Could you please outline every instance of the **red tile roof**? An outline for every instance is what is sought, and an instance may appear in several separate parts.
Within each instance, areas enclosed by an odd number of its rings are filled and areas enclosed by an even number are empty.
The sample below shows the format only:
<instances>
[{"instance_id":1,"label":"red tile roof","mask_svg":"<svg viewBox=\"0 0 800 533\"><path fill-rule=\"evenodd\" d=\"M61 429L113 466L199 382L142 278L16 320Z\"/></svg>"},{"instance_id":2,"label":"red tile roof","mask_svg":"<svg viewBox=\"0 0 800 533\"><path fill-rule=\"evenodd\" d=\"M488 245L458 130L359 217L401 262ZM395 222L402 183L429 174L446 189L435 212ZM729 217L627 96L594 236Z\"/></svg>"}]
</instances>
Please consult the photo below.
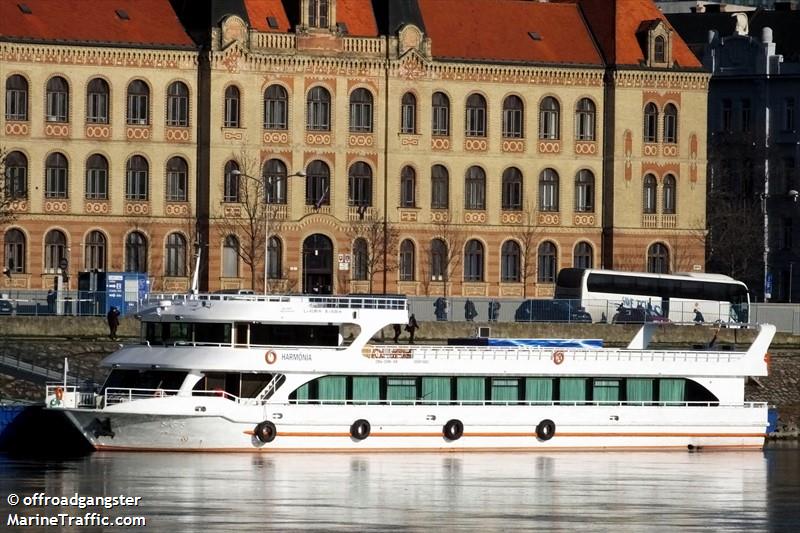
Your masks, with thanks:
<instances>
[{"instance_id":1,"label":"red tile roof","mask_svg":"<svg viewBox=\"0 0 800 533\"><path fill-rule=\"evenodd\" d=\"M375 37L379 35L371 0L338 0L337 5L336 22L341 22L345 23L347 27L348 35L354 36L371 37Z\"/></svg>"},{"instance_id":2,"label":"red tile roof","mask_svg":"<svg viewBox=\"0 0 800 533\"><path fill-rule=\"evenodd\" d=\"M168 0L0 0L0 39L25 40L43 42L93 43L146 46L195 47L179 21ZM117 15L116 10L124 10L130 20L123 20ZM20 3L30 8L31 14L25 14L19 7Z\"/></svg>"},{"instance_id":3,"label":"red tile roof","mask_svg":"<svg viewBox=\"0 0 800 533\"><path fill-rule=\"evenodd\" d=\"M637 37L637 32L642 24L655 20L662 20L668 27L672 28L664 15L651 0L577 0L581 6L607 62L616 65L639 65L645 58L643 49ZM672 37L673 49L672 47L673 59L681 68L702 68L700 63L677 32L673 30Z\"/></svg>"},{"instance_id":4,"label":"red tile roof","mask_svg":"<svg viewBox=\"0 0 800 533\"><path fill-rule=\"evenodd\" d=\"M281 0L246 0L246 7L251 26L259 31L266 32L276 32L285 33L289 32L290 24ZM278 27L277 29L270 28L267 21L270 16L275 17Z\"/></svg>"},{"instance_id":5,"label":"red tile roof","mask_svg":"<svg viewBox=\"0 0 800 533\"><path fill-rule=\"evenodd\" d=\"M540 3L528 0L418 0L427 33L432 39L432 53L434 57L454 59L542 63L602 65L602 59L576 4ZM537 32L541 37L540 41L532 39L528 32Z\"/></svg>"}]
</instances>

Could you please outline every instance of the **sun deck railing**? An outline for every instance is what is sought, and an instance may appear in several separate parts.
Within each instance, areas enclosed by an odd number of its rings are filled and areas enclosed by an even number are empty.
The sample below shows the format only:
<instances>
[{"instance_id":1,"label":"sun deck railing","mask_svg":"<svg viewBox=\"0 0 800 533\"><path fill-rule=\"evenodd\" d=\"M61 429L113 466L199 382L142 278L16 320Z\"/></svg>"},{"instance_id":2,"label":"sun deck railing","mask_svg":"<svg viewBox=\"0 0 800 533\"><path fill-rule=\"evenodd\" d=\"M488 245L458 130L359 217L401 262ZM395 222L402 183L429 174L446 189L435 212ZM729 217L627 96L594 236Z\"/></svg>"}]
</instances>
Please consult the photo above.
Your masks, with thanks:
<instances>
[{"instance_id":1,"label":"sun deck railing","mask_svg":"<svg viewBox=\"0 0 800 533\"><path fill-rule=\"evenodd\" d=\"M391 406L459 406L467 407L474 406L586 406L612 407L616 406L625 407L720 407L749 408L764 408L769 405L765 402L753 402L731 403L710 402L670 401L659 402L651 401L565 401L558 400L541 401L463 400L382 400L369 401L361 400L290 400L289 405L326 405Z\"/></svg>"},{"instance_id":2,"label":"sun deck railing","mask_svg":"<svg viewBox=\"0 0 800 533\"><path fill-rule=\"evenodd\" d=\"M170 293L166 294L150 294L143 304L154 306L166 302L207 301L238 301L261 302L294 303L311 307L335 309L355 309L408 310L408 302L405 296L364 295L344 296L281 295L229 294L201 294Z\"/></svg>"}]
</instances>

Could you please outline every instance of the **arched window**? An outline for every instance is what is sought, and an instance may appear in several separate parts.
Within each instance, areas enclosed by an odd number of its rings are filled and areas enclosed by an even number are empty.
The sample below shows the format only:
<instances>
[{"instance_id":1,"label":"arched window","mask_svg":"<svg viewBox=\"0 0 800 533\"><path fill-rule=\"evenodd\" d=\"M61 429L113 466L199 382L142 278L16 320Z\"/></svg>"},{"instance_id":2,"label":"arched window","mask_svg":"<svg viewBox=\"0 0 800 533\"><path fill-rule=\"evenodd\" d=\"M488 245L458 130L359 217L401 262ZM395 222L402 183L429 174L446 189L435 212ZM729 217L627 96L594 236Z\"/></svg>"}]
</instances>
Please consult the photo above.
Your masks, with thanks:
<instances>
[{"instance_id":1,"label":"arched window","mask_svg":"<svg viewBox=\"0 0 800 533\"><path fill-rule=\"evenodd\" d=\"M554 140L560 139L560 106L557 100L552 97L545 97L540 104L539 121L539 139Z\"/></svg>"},{"instance_id":2,"label":"arched window","mask_svg":"<svg viewBox=\"0 0 800 533\"><path fill-rule=\"evenodd\" d=\"M555 170L549 168L541 171L539 182L539 210L546 212L557 212L559 209L559 177Z\"/></svg>"},{"instance_id":3,"label":"arched window","mask_svg":"<svg viewBox=\"0 0 800 533\"><path fill-rule=\"evenodd\" d=\"M513 240L509 240L502 244L501 253L501 281L506 282L520 282L521 278L521 250L519 244Z\"/></svg>"},{"instance_id":4,"label":"arched window","mask_svg":"<svg viewBox=\"0 0 800 533\"><path fill-rule=\"evenodd\" d=\"M369 165L363 162L356 162L350 167L349 176L349 201L351 206L372 206L372 171Z\"/></svg>"},{"instance_id":5,"label":"arched window","mask_svg":"<svg viewBox=\"0 0 800 533\"><path fill-rule=\"evenodd\" d=\"M108 162L104 156L98 154L94 154L88 158L86 165L86 172L85 195L87 199L108 199Z\"/></svg>"},{"instance_id":6,"label":"arched window","mask_svg":"<svg viewBox=\"0 0 800 533\"><path fill-rule=\"evenodd\" d=\"M414 94L410 92L408 92L403 95L401 102L401 133L406 134L416 134L416 98Z\"/></svg>"},{"instance_id":7,"label":"arched window","mask_svg":"<svg viewBox=\"0 0 800 533\"><path fill-rule=\"evenodd\" d=\"M522 173L517 167L510 167L504 171L502 178L502 209L507 210L521 210L522 206Z\"/></svg>"},{"instance_id":8,"label":"arched window","mask_svg":"<svg viewBox=\"0 0 800 533\"><path fill-rule=\"evenodd\" d=\"M479 241L474 239L467 242L464 255L464 281L483 281L484 271L484 259L483 244Z\"/></svg>"},{"instance_id":9,"label":"arched window","mask_svg":"<svg viewBox=\"0 0 800 533\"><path fill-rule=\"evenodd\" d=\"M510 95L504 99L503 106L503 113L502 134L504 138L522 138L524 131L523 127L524 123L524 113L523 102L518 96Z\"/></svg>"},{"instance_id":10,"label":"arched window","mask_svg":"<svg viewBox=\"0 0 800 533\"><path fill-rule=\"evenodd\" d=\"M664 109L664 129L663 142L673 144L677 143L678 127L678 115L676 106L672 104L667 104Z\"/></svg>"},{"instance_id":11,"label":"arched window","mask_svg":"<svg viewBox=\"0 0 800 533\"><path fill-rule=\"evenodd\" d=\"M8 152L5 162L5 193L8 197L15 198L27 198L27 193L28 159L22 152L18 151Z\"/></svg>"},{"instance_id":12,"label":"arched window","mask_svg":"<svg viewBox=\"0 0 800 533\"><path fill-rule=\"evenodd\" d=\"M656 213L656 198L657 184L655 176L648 174L644 177L643 184L643 213L648 214Z\"/></svg>"},{"instance_id":13,"label":"arched window","mask_svg":"<svg viewBox=\"0 0 800 533\"><path fill-rule=\"evenodd\" d=\"M654 42L654 53L653 62L660 63L666 63L666 42L664 37L659 35L655 37Z\"/></svg>"},{"instance_id":14,"label":"arched window","mask_svg":"<svg viewBox=\"0 0 800 533\"><path fill-rule=\"evenodd\" d=\"M237 237L233 235L229 235L225 237L223 248L222 277L231 278L235 278L239 277L239 241Z\"/></svg>"},{"instance_id":15,"label":"arched window","mask_svg":"<svg viewBox=\"0 0 800 533\"><path fill-rule=\"evenodd\" d=\"M149 165L144 157L138 155L134 155L127 161L126 168L126 200L148 200Z\"/></svg>"},{"instance_id":16,"label":"arched window","mask_svg":"<svg viewBox=\"0 0 800 533\"><path fill-rule=\"evenodd\" d=\"M330 205L330 196L329 192L330 182L330 173L328 165L322 161L316 160L310 163L307 169L306 186L306 205L312 205L318 207L322 205Z\"/></svg>"},{"instance_id":17,"label":"arched window","mask_svg":"<svg viewBox=\"0 0 800 533\"><path fill-rule=\"evenodd\" d=\"M275 84L268 87L265 92L264 97L264 129L286 130L288 126L288 93L284 87Z\"/></svg>"},{"instance_id":18,"label":"arched window","mask_svg":"<svg viewBox=\"0 0 800 533\"><path fill-rule=\"evenodd\" d=\"M125 272L147 272L148 262L147 239L141 232L130 232L126 238L125 245Z\"/></svg>"},{"instance_id":19,"label":"arched window","mask_svg":"<svg viewBox=\"0 0 800 533\"><path fill-rule=\"evenodd\" d=\"M165 276L180 277L186 276L186 240L184 236L178 233L171 233L167 238L165 260Z\"/></svg>"},{"instance_id":20,"label":"arched window","mask_svg":"<svg viewBox=\"0 0 800 533\"><path fill-rule=\"evenodd\" d=\"M405 239L400 246L399 271L399 277L400 281L413 281L415 278L415 248L413 243L410 239Z\"/></svg>"},{"instance_id":21,"label":"arched window","mask_svg":"<svg viewBox=\"0 0 800 533\"><path fill-rule=\"evenodd\" d=\"M416 174L414 168L410 166L404 166L401 172L401 207L415 207L415 200Z\"/></svg>"},{"instance_id":22,"label":"arched window","mask_svg":"<svg viewBox=\"0 0 800 533\"><path fill-rule=\"evenodd\" d=\"M594 141L596 132L596 110L594 102L588 98L583 98L578 101L576 107L575 134L576 140L589 141Z\"/></svg>"},{"instance_id":23,"label":"arched window","mask_svg":"<svg viewBox=\"0 0 800 533\"><path fill-rule=\"evenodd\" d=\"M90 270L106 270L106 237L101 231L91 231L87 237L85 244L85 269Z\"/></svg>"},{"instance_id":24,"label":"arched window","mask_svg":"<svg viewBox=\"0 0 800 533\"><path fill-rule=\"evenodd\" d=\"M224 118L223 126L226 128L240 128L240 115L241 111L240 106L240 92L238 87L231 85L226 88L224 96Z\"/></svg>"},{"instance_id":25,"label":"arched window","mask_svg":"<svg viewBox=\"0 0 800 533\"><path fill-rule=\"evenodd\" d=\"M676 182L675 178L671 173L664 177L663 188L663 213L668 214L676 214Z\"/></svg>"},{"instance_id":26,"label":"arched window","mask_svg":"<svg viewBox=\"0 0 800 533\"><path fill-rule=\"evenodd\" d=\"M587 169L583 169L576 174L575 183L575 208L576 212L594 212L594 185L595 179L593 173Z\"/></svg>"},{"instance_id":27,"label":"arched window","mask_svg":"<svg viewBox=\"0 0 800 533\"><path fill-rule=\"evenodd\" d=\"M66 80L58 75L48 80L46 88L46 122L69 122L69 86Z\"/></svg>"},{"instance_id":28,"label":"arched window","mask_svg":"<svg viewBox=\"0 0 800 533\"><path fill-rule=\"evenodd\" d=\"M433 239L431 243L430 264L431 280L436 281L447 281L449 261L448 250L447 244L441 239Z\"/></svg>"},{"instance_id":29,"label":"arched window","mask_svg":"<svg viewBox=\"0 0 800 533\"><path fill-rule=\"evenodd\" d=\"M127 90L127 123L131 125L145 125L149 123L149 99L150 89L144 81L136 79L129 83Z\"/></svg>"},{"instance_id":30,"label":"arched window","mask_svg":"<svg viewBox=\"0 0 800 533\"><path fill-rule=\"evenodd\" d=\"M45 167L45 175L46 179L45 188L45 198L67 198L69 189L68 176L68 165L66 157L62 154L57 152L49 155L46 160Z\"/></svg>"},{"instance_id":31,"label":"arched window","mask_svg":"<svg viewBox=\"0 0 800 533\"><path fill-rule=\"evenodd\" d=\"M468 137L486 137L486 124L487 120L486 111L486 100L481 94L472 94L467 98L466 105L466 116L465 135Z\"/></svg>"},{"instance_id":32,"label":"arched window","mask_svg":"<svg viewBox=\"0 0 800 533\"><path fill-rule=\"evenodd\" d=\"M450 114L450 106L449 99L443 92L435 92L432 96L432 135L437 136L449 136Z\"/></svg>"},{"instance_id":33,"label":"arched window","mask_svg":"<svg viewBox=\"0 0 800 533\"><path fill-rule=\"evenodd\" d=\"M655 243L649 247L647 261L647 272L654 273L666 274L670 272L669 264L669 252L666 246L661 243Z\"/></svg>"},{"instance_id":34,"label":"arched window","mask_svg":"<svg viewBox=\"0 0 800 533\"><path fill-rule=\"evenodd\" d=\"M308 4L309 14L309 26L315 28L327 28L329 19L329 0L309 0Z\"/></svg>"},{"instance_id":35,"label":"arched window","mask_svg":"<svg viewBox=\"0 0 800 533\"><path fill-rule=\"evenodd\" d=\"M643 132L644 142L649 143L654 143L658 141L658 109L654 103L649 103L645 106L644 115L644 130Z\"/></svg>"},{"instance_id":36,"label":"arched window","mask_svg":"<svg viewBox=\"0 0 800 533\"><path fill-rule=\"evenodd\" d=\"M105 124L109 123L109 97L110 91L108 83L104 80L100 78L94 78L87 84L87 96L86 119L87 123L94 123Z\"/></svg>"},{"instance_id":37,"label":"arched window","mask_svg":"<svg viewBox=\"0 0 800 533\"><path fill-rule=\"evenodd\" d=\"M185 160L180 157L173 157L168 160L166 167L167 187L167 201L180 202L185 202L188 198L187 192L188 188L188 166Z\"/></svg>"},{"instance_id":38,"label":"arched window","mask_svg":"<svg viewBox=\"0 0 800 533\"><path fill-rule=\"evenodd\" d=\"M372 114L373 106L373 98L371 93L362 87L353 91L350 96L350 132L356 132L367 133L372 131L373 118Z\"/></svg>"},{"instance_id":39,"label":"arched window","mask_svg":"<svg viewBox=\"0 0 800 533\"><path fill-rule=\"evenodd\" d=\"M177 81L170 84L167 90L167 125L174 127L186 127L189 125L188 100L189 93L188 88L183 82Z\"/></svg>"},{"instance_id":40,"label":"arched window","mask_svg":"<svg viewBox=\"0 0 800 533\"><path fill-rule=\"evenodd\" d=\"M447 209L449 205L449 174L446 168L442 165L434 165L431 170L431 209Z\"/></svg>"},{"instance_id":41,"label":"arched window","mask_svg":"<svg viewBox=\"0 0 800 533\"><path fill-rule=\"evenodd\" d=\"M28 121L28 82L22 75L11 75L6 80L5 116L7 121Z\"/></svg>"},{"instance_id":42,"label":"arched window","mask_svg":"<svg viewBox=\"0 0 800 533\"><path fill-rule=\"evenodd\" d=\"M307 129L313 131L330 131L330 116L331 100L330 93L323 87L318 86L313 88L308 92L307 101Z\"/></svg>"},{"instance_id":43,"label":"arched window","mask_svg":"<svg viewBox=\"0 0 800 533\"><path fill-rule=\"evenodd\" d=\"M26 243L24 233L17 229L9 229L5 234L4 239L5 245L4 266L8 269L10 273L24 273L26 268Z\"/></svg>"},{"instance_id":44,"label":"arched window","mask_svg":"<svg viewBox=\"0 0 800 533\"><path fill-rule=\"evenodd\" d=\"M485 209L485 195L486 179L484 170L477 166L472 166L467 171L465 178L465 208L472 210L481 210Z\"/></svg>"},{"instance_id":45,"label":"arched window","mask_svg":"<svg viewBox=\"0 0 800 533\"><path fill-rule=\"evenodd\" d=\"M264 163L262 174L262 178L265 184L265 201L269 204L286 204L287 200L287 189L288 185L287 168L285 164L279 159L271 159Z\"/></svg>"},{"instance_id":46,"label":"arched window","mask_svg":"<svg viewBox=\"0 0 800 533\"><path fill-rule=\"evenodd\" d=\"M240 170L237 162L233 160L229 160L225 165L224 172L224 182L223 201L235 203L240 201L239 191L240 189L240 175L234 172Z\"/></svg>"},{"instance_id":47,"label":"arched window","mask_svg":"<svg viewBox=\"0 0 800 533\"><path fill-rule=\"evenodd\" d=\"M268 243L268 279L282 279L282 244L280 240L277 236L270 236Z\"/></svg>"},{"instance_id":48,"label":"arched window","mask_svg":"<svg viewBox=\"0 0 800 533\"><path fill-rule=\"evenodd\" d=\"M61 260L67 257L66 251L67 243L67 239L63 232L56 230L51 230L46 234L45 241L45 272L50 273L57 273Z\"/></svg>"},{"instance_id":49,"label":"arched window","mask_svg":"<svg viewBox=\"0 0 800 533\"><path fill-rule=\"evenodd\" d=\"M551 241L546 241L541 243L538 250L538 267L537 280L541 283L555 283L557 256L556 247Z\"/></svg>"},{"instance_id":50,"label":"arched window","mask_svg":"<svg viewBox=\"0 0 800 533\"><path fill-rule=\"evenodd\" d=\"M368 274L368 262L369 258L367 241L363 238L357 238L353 244L353 270L352 279L358 281L363 281L367 280Z\"/></svg>"},{"instance_id":51,"label":"arched window","mask_svg":"<svg viewBox=\"0 0 800 533\"><path fill-rule=\"evenodd\" d=\"M579 242L575 247L573 257L573 266L576 268L593 268L593 248L588 242Z\"/></svg>"}]
</instances>

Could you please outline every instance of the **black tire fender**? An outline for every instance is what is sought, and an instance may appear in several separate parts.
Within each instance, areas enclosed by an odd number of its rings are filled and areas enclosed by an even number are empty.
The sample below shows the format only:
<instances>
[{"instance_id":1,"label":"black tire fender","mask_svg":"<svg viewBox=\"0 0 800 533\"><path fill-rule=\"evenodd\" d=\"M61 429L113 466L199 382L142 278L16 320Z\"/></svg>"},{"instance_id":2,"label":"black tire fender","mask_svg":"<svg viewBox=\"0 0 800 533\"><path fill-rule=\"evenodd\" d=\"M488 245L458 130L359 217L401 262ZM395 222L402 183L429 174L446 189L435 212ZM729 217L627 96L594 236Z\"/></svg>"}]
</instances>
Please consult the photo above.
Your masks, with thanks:
<instances>
[{"instance_id":1,"label":"black tire fender","mask_svg":"<svg viewBox=\"0 0 800 533\"><path fill-rule=\"evenodd\" d=\"M360 441L366 439L370 435L371 427L370 423L364 419L357 419L350 427L350 434L353 439Z\"/></svg>"},{"instance_id":2,"label":"black tire fender","mask_svg":"<svg viewBox=\"0 0 800 533\"><path fill-rule=\"evenodd\" d=\"M537 438L541 441L548 441L555 435L556 427L555 423L549 419L543 419L536 427L536 432Z\"/></svg>"},{"instance_id":3,"label":"black tire fender","mask_svg":"<svg viewBox=\"0 0 800 533\"><path fill-rule=\"evenodd\" d=\"M444 438L451 441L455 441L459 439L463 436L464 429L464 425L460 420L456 419L450 419L443 427L443 434Z\"/></svg>"},{"instance_id":4,"label":"black tire fender","mask_svg":"<svg viewBox=\"0 0 800 533\"><path fill-rule=\"evenodd\" d=\"M271 442L276 438L277 434L277 430L275 424L270 421L263 421L256 426L254 430L254 434L259 441L263 443L267 443Z\"/></svg>"}]
</instances>

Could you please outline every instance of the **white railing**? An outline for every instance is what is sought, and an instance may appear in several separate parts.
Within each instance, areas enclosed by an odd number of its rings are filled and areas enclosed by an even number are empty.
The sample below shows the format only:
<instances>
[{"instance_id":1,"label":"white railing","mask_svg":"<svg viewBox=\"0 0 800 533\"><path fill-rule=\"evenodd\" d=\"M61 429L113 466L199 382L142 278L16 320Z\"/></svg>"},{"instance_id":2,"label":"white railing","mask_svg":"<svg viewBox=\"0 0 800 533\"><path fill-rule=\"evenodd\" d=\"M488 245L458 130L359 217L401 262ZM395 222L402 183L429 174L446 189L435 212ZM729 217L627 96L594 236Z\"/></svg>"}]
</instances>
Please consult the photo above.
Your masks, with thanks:
<instances>
[{"instance_id":1,"label":"white railing","mask_svg":"<svg viewBox=\"0 0 800 533\"><path fill-rule=\"evenodd\" d=\"M343 296L282 295L228 294L220 294L216 293L195 295L183 293L171 293L167 294L150 294L144 302L149 305L158 305L164 302L207 301L239 301L262 302L291 303L306 305L310 307L340 309L381 309L404 310L408 309L408 302L406 296L365 295Z\"/></svg>"},{"instance_id":2,"label":"white railing","mask_svg":"<svg viewBox=\"0 0 800 533\"><path fill-rule=\"evenodd\" d=\"M682 401L678 402L638 401L563 401L559 400L545 401L538 401L462 400L409 400L293 400L286 404L272 404L276 405L328 405L389 406L396 405L411 406L504 406L558 406L639 407L720 407L747 408L765 408L769 405L765 402L753 402L731 403Z\"/></svg>"},{"instance_id":3,"label":"white railing","mask_svg":"<svg viewBox=\"0 0 800 533\"><path fill-rule=\"evenodd\" d=\"M226 399L242 405L262 405L268 402L257 398L241 398L231 394L223 390L193 390L188 393L184 393L176 389L157 389L135 388L106 388L104 396L104 404L107 406L122 403L143 400L149 400L172 397L201 397L205 398L216 397Z\"/></svg>"},{"instance_id":4,"label":"white railing","mask_svg":"<svg viewBox=\"0 0 800 533\"><path fill-rule=\"evenodd\" d=\"M45 402L47 406L52 407L77 408L95 408L97 395L93 392L81 391L78 386L63 385L63 383L55 383L51 382L46 385L46 391Z\"/></svg>"},{"instance_id":5,"label":"white railing","mask_svg":"<svg viewBox=\"0 0 800 533\"><path fill-rule=\"evenodd\" d=\"M351 53L382 55L385 53L385 42L383 39L367 37L345 37L343 40L343 51Z\"/></svg>"},{"instance_id":6,"label":"white railing","mask_svg":"<svg viewBox=\"0 0 800 533\"><path fill-rule=\"evenodd\" d=\"M295 35L291 34L275 33L251 33L251 41L253 48L266 49L295 49Z\"/></svg>"}]
</instances>

